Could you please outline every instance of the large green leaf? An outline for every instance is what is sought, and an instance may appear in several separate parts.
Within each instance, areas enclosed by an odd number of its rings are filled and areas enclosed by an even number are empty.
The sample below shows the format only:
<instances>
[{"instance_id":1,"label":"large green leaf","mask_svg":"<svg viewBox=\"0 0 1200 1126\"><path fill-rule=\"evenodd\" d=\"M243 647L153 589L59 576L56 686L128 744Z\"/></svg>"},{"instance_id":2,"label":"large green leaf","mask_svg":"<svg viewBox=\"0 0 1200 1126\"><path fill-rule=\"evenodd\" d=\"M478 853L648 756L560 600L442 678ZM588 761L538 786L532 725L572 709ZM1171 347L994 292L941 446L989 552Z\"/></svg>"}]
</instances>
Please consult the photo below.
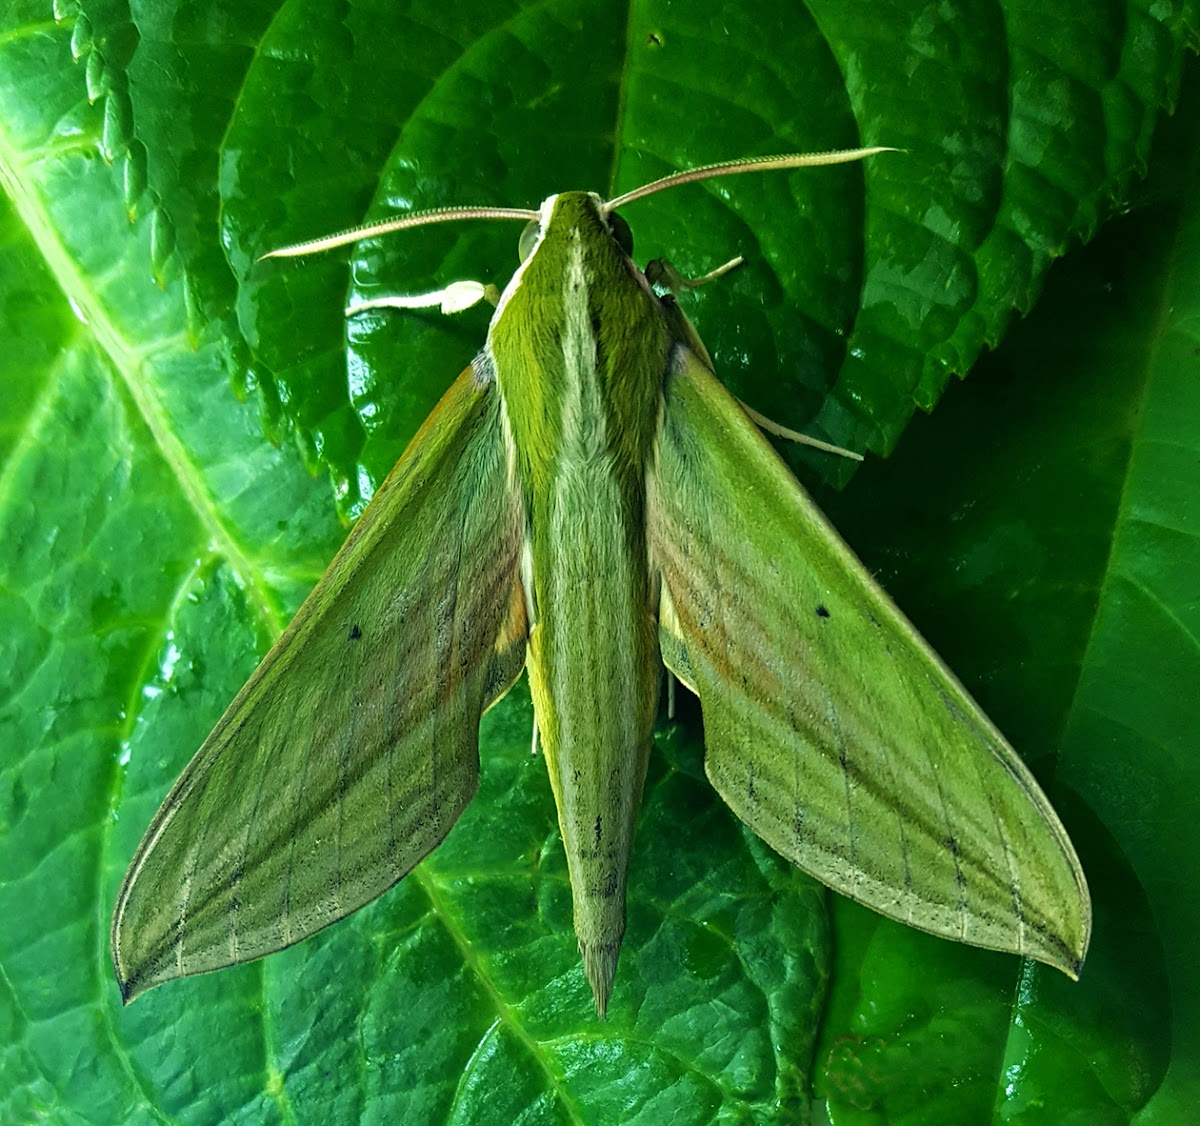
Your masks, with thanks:
<instances>
[{"instance_id":1,"label":"large green leaf","mask_svg":"<svg viewBox=\"0 0 1200 1126\"><path fill-rule=\"evenodd\" d=\"M1194 152L1200 106L1192 96L1165 132L1158 119L1177 89L1195 5L718 4L241 2L15 0L0 13L0 332L0 1121L797 1121L811 1108L835 1123L1184 1122L1200 1097L1200 987L1196 967L1198 637L1200 212ZM352 516L481 339L487 314L341 317L347 292L430 289L462 276L503 283L516 260L513 226L432 229L303 263L252 263L269 247L406 208L465 202L531 205L558 188L623 189L677 167L734 156L862 143L902 146L866 166L713 182L630 207L640 259L663 254L696 273L741 252L749 264L688 307L729 385L771 415L883 456L822 504L1043 778L1079 847L1096 897L1097 931L1083 981L915 934L830 897L741 831L703 779L696 707L660 729L631 872L630 924L608 1021L596 1021L574 948L565 867L543 764L528 755L529 701L522 688L484 721L482 793L442 848L400 887L344 924L265 962L166 986L122 1011L108 961L107 922L119 878L158 801L341 541L336 509ZM920 417L1038 295L1053 260L1128 203L1158 127L1153 173L1134 210L1051 272L1044 303L928 417ZM806 459L809 480L843 474L842 464Z\"/></svg>"}]
</instances>

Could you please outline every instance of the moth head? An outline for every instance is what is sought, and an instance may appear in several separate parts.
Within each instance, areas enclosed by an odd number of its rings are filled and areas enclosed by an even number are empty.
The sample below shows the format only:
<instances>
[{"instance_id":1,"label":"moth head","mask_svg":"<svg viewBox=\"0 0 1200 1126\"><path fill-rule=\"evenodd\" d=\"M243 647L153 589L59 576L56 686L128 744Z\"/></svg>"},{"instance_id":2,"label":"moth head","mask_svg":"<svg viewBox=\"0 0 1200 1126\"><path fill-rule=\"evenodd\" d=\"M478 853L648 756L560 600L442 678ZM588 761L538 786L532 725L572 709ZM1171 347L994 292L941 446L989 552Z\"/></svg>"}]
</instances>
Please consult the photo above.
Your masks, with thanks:
<instances>
[{"instance_id":1,"label":"moth head","mask_svg":"<svg viewBox=\"0 0 1200 1126\"><path fill-rule=\"evenodd\" d=\"M628 223L618 214L610 209L605 201L594 193L587 193L583 197L590 201L599 219L624 254L631 257L633 249L633 235ZM540 242L552 214L560 199L560 195L554 195L545 200L535 218L530 220L523 229L518 242L518 255L521 263L525 263ZM581 193L568 193L578 199Z\"/></svg>"}]
</instances>

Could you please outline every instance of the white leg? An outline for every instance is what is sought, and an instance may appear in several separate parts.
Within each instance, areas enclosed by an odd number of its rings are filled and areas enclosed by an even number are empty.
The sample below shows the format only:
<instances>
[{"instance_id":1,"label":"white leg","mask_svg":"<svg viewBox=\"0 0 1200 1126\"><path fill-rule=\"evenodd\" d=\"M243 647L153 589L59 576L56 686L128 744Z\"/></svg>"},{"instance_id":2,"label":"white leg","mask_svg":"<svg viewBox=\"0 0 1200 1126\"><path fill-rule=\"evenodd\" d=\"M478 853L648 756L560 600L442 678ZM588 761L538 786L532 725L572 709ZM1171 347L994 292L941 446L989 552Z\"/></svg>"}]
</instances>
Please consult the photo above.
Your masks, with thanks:
<instances>
[{"instance_id":1,"label":"white leg","mask_svg":"<svg viewBox=\"0 0 1200 1126\"><path fill-rule=\"evenodd\" d=\"M442 290L420 295L389 295L352 303L345 308L345 315L350 316L365 310L386 307L405 309L440 308L441 312L448 315L466 310L482 300L488 300L493 306L498 303L500 294L496 286L472 281L453 282Z\"/></svg>"}]
</instances>

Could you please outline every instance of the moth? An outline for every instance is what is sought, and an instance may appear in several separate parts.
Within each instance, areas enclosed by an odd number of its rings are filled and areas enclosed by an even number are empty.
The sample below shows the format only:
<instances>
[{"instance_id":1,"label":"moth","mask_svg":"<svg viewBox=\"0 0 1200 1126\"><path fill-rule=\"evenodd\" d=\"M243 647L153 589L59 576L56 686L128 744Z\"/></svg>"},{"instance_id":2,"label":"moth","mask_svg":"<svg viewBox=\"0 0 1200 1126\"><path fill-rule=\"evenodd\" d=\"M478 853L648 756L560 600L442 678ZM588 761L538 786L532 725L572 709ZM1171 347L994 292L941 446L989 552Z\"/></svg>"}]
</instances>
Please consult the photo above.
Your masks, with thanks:
<instances>
[{"instance_id":1,"label":"moth","mask_svg":"<svg viewBox=\"0 0 1200 1126\"><path fill-rule=\"evenodd\" d=\"M707 777L734 814L781 855L831 888L891 918L953 940L1031 957L1077 977L1088 945L1092 915L1084 873L1062 824L1022 761L815 507L743 406L719 383L702 340L661 281L674 272L635 266L630 230L616 209L658 191L719 175L855 161L880 149L731 161L670 176L609 201L579 190L550 196L537 210L462 208L413 215L274 252L298 255L425 223L475 218L523 219L519 267L498 300L483 348L429 416L292 622L234 700L165 799L132 859L116 903L110 940L124 1001L176 977L219 969L282 950L369 903L403 877L446 836L478 788L478 721L526 669L568 863L579 950L598 1014L606 1013L624 931L627 869L659 701L663 667L700 698ZM452 304L465 290L453 285L430 299Z\"/></svg>"}]
</instances>

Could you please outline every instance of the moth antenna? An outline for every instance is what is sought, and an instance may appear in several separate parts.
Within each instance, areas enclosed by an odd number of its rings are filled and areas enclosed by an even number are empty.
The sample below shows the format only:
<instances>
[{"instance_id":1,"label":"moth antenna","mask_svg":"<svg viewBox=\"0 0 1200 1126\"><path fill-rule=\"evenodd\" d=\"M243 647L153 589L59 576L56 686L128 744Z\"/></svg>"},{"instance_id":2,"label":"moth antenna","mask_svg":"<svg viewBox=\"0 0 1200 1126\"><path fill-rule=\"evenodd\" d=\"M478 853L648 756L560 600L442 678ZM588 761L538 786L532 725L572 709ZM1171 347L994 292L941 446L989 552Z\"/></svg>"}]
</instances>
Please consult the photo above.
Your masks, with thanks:
<instances>
[{"instance_id":1,"label":"moth antenna","mask_svg":"<svg viewBox=\"0 0 1200 1126\"><path fill-rule=\"evenodd\" d=\"M415 227L444 222L475 219L521 220L528 221L538 219L539 212L527 209L470 206L439 209L415 213L372 224L351 228L315 239L274 249L260 256L256 261L272 258L297 257L321 252L365 239Z\"/></svg>"},{"instance_id":2,"label":"moth antenna","mask_svg":"<svg viewBox=\"0 0 1200 1126\"><path fill-rule=\"evenodd\" d=\"M631 202L670 188L697 181L752 171L766 171L830 165L857 161L879 153L899 150L889 147L877 146L873 147L805 154L783 154L721 162L675 173L628 192L604 204L604 212L610 212Z\"/></svg>"}]
</instances>

